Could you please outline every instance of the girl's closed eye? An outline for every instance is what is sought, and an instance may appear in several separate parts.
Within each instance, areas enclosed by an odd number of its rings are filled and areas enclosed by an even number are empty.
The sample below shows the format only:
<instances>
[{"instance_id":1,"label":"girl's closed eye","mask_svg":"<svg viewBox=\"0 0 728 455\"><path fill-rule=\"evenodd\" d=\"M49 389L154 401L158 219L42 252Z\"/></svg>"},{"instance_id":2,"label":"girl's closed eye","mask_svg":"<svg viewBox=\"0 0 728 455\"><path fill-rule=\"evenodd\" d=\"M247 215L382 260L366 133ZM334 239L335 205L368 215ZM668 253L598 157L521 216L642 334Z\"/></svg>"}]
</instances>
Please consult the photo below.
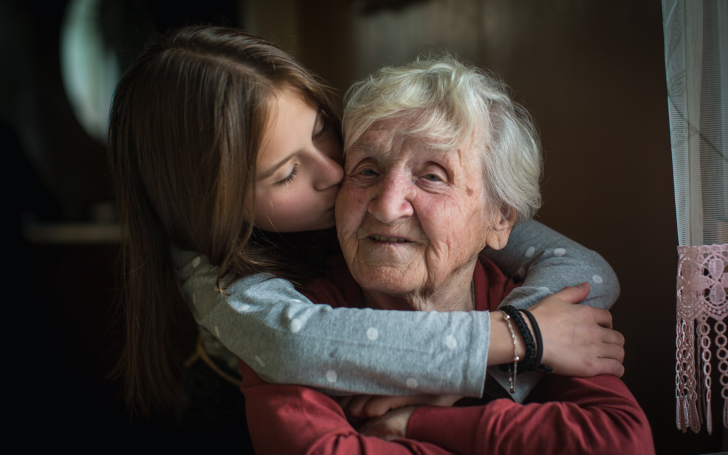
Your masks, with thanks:
<instances>
[{"instance_id":1,"label":"girl's closed eye","mask_svg":"<svg viewBox=\"0 0 728 455\"><path fill-rule=\"evenodd\" d=\"M275 183L278 185L286 185L290 184L293 180L298 171L298 164L296 163L293 168L290 174L285 178Z\"/></svg>"},{"instance_id":2,"label":"girl's closed eye","mask_svg":"<svg viewBox=\"0 0 728 455\"><path fill-rule=\"evenodd\" d=\"M323 111L319 111L319 117L318 115L319 122L312 138L314 141L320 138L330 127L329 123L326 117L326 115Z\"/></svg>"}]
</instances>

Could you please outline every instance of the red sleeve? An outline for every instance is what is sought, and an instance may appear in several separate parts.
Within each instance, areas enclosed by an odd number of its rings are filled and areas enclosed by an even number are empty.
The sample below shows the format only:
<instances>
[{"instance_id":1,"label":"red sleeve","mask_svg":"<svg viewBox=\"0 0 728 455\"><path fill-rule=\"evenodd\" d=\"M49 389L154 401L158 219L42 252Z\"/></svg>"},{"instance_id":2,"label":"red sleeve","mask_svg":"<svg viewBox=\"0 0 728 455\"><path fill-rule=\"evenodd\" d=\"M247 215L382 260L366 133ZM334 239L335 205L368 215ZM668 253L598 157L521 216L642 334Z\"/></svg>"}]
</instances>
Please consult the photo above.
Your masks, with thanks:
<instances>
[{"instance_id":1,"label":"red sleeve","mask_svg":"<svg viewBox=\"0 0 728 455\"><path fill-rule=\"evenodd\" d=\"M361 435L349 424L338 404L328 396L307 387L292 385L269 384L262 380L249 366L239 360L243 381L241 389L245 396L247 421L256 454L404 454L443 455L450 453L430 443L410 440L398 440L387 442L380 439Z\"/></svg>"},{"instance_id":2,"label":"red sleeve","mask_svg":"<svg viewBox=\"0 0 728 455\"><path fill-rule=\"evenodd\" d=\"M542 380L529 397L530 404L519 404L507 399L496 400L486 405L466 408L441 408L424 406L415 411L409 421L407 432L409 438L429 442L450 451L462 454L486 453L509 454L537 453L545 455L556 454L655 454L652 436L646 416L622 381L612 376L600 376L589 378L578 378L549 375Z\"/></svg>"}]
</instances>

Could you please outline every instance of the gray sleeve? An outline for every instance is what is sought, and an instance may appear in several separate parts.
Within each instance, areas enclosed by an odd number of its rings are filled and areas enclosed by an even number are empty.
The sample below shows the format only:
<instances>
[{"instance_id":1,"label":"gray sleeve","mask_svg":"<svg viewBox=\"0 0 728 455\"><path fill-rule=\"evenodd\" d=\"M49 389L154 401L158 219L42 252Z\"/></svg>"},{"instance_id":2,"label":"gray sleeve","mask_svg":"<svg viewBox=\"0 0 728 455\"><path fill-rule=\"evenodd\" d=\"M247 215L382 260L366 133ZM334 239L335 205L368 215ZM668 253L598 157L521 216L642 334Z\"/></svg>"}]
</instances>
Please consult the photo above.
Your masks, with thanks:
<instances>
[{"instance_id":1,"label":"gray sleeve","mask_svg":"<svg viewBox=\"0 0 728 455\"><path fill-rule=\"evenodd\" d=\"M223 295L216 288L217 268L210 265L205 258L192 253L175 250L173 256L181 289L198 323L215 335L222 344L254 369L264 380L274 383L292 383L314 387L333 395L348 393L395 395L423 393L449 393L477 397L482 395L486 374L490 318L488 312L410 312L339 308L313 303L295 290L292 284L284 280L260 275L250 276L232 283Z\"/></svg>"},{"instance_id":2,"label":"gray sleeve","mask_svg":"<svg viewBox=\"0 0 728 455\"><path fill-rule=\"evenodd\" d=\"M486 250L483 254L494 262L507 274L524 280L523 285L511 292L501 305L512 305L518 308L527 308L549 295L559 291L566 286L571 286L584 282L590 282L591 292L583 303L595 307L609 309L619 297L620 289L616 275L607 262L598 254L570 240L557 232L534 220L530 220L514 229L505 248L501 250ZM521 403L543 375L540 371L518 374L515 400ZM503 387L508 388L508 373L492 367L487 370Z\"/></svg>"}]
</instances>

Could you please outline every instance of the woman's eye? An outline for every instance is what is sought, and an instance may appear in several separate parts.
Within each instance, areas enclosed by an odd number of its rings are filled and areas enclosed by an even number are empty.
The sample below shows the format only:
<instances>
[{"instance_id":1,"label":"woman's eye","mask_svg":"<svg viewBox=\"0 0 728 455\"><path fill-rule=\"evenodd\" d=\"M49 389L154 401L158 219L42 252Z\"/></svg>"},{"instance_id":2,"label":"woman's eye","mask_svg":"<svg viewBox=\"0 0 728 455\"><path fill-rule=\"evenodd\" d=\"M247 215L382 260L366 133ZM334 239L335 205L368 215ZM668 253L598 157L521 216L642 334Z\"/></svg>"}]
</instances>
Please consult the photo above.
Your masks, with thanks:
<instances>
[{"instance_id":1,"label":"woman's eye","mask_svg":"<svg viewBox=\"0 0 728 455\"><path fill-rule=\"evenodd\" d=\"M435 182L443 180L440 177L435 174L429 173L430 174L425 174L424 177L427 180Z\"/></svg>"},{"instance_id":2,"label":"woman's eye","mask_svg":"<svg viewBox=\"0 0 728 455\"><path fill-rule=\"evenodd\" d=\"M361 175L367 177L371 177L376 176L378 175L376 171L372 169L364 169L358 173Z\"/></svg>"}]
</instances>

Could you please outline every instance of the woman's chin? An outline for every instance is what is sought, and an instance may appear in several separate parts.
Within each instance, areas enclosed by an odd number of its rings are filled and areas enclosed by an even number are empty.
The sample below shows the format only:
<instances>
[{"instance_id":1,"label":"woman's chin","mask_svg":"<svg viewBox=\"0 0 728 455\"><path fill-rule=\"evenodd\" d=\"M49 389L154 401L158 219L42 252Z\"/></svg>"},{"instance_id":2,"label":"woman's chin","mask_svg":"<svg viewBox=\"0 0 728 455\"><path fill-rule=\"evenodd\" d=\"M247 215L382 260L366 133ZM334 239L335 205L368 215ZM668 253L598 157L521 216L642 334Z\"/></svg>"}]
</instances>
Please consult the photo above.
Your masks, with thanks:
<instances>
[{"instance_id":1,"label":"woman's chin","mask_svg":"<svg viewBox=\"0 0 728 455\"><path fill-rule=\"evenodd\" d=\"M421 281L415 279L411 270L403 270L398 267L390 265L384 265L367 264L355 266L351 271L352 275L362 288L371 292L383 294L391 296L401 296L408 295L417 290L417 283Z\"/></svg>"}]
</instances>

